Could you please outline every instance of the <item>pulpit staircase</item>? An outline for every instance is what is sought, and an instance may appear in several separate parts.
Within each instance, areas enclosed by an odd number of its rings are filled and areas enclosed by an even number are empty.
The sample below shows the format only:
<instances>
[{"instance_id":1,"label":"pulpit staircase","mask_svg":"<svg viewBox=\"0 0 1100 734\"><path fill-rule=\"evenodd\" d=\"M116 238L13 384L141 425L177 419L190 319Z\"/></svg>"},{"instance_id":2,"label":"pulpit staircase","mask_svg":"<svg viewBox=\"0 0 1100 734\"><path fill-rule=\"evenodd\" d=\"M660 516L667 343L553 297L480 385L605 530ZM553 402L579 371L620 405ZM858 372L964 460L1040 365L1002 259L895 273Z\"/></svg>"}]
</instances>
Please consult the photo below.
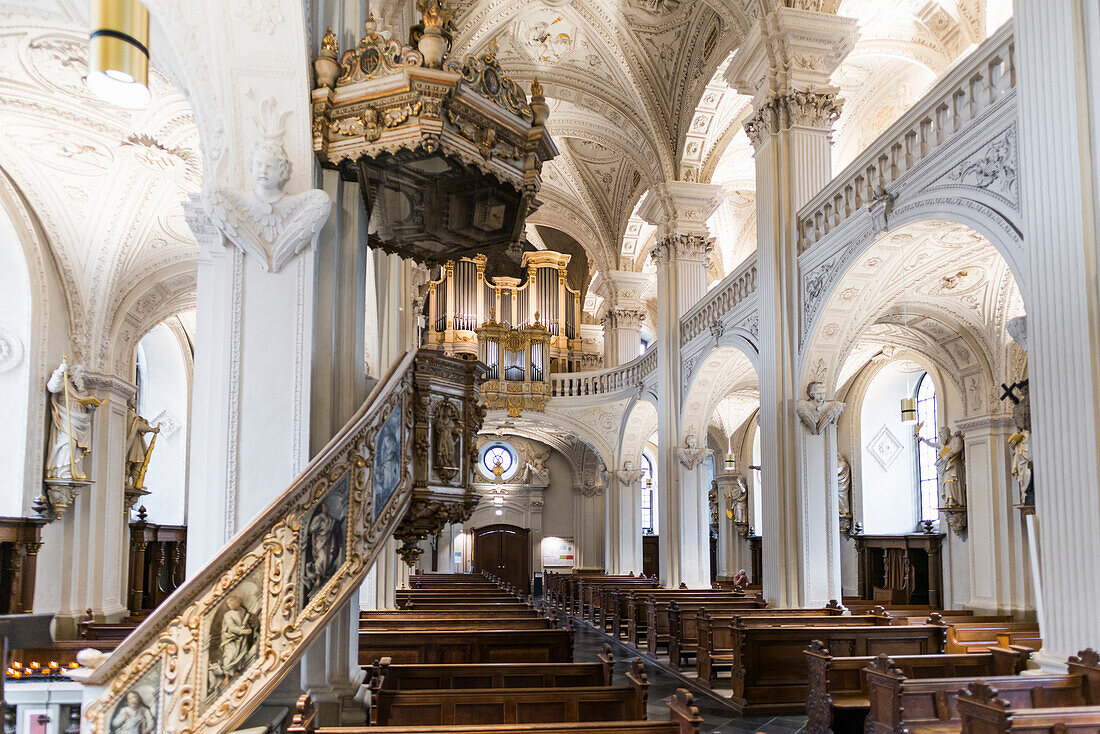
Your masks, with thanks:
<instances>
[{"instance_id":1,"label":"pulpit staircase","mask_svg":"<svg viewBox=\"0 0 1100 734\"><path fill-rule=\"evenodd\" d=\"M117 728L118 717L139 716L155 719L155 732L228 732L240 725L277 685L361 583L391 535L401 542L400 555L411 562L419 554L418 542L447 524L469 518L477 501L472 489L472 473L476 460L476 436L485 415L478 396L484 368L474 361L423 350L403 356L377 385L358 412L275 501L236 536L214 559L155 610L112 654L90 671L81 671L86 686L85 729L104 734ZM255 635L246 639L243 659L227 671L215 641L221 629L217 622L242 600L254 611ZM331 526L335 522L342 545L331 562L305 564L311 527ZM329 515L315 523L318 513Z\"/></svg>"}]
</instances>

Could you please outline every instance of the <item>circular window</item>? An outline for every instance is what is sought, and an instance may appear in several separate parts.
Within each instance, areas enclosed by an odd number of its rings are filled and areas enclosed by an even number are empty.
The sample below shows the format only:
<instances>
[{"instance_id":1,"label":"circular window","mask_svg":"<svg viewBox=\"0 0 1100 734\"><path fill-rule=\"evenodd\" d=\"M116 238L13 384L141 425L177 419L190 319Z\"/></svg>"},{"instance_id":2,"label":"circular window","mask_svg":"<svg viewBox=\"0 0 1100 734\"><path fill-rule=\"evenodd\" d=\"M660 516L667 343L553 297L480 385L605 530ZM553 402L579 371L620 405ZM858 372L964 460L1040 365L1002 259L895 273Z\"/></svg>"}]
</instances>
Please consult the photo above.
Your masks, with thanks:
<instances>
[{"instance_id":1,"label":"circular window","mask_svg":"<svg viewBox=\"0 0 1100 734\"><path fill-rule=\"evenodd\" d=\"M488 479L493 481L510 479L516 472L518 468L518 462L515 450L508 444L501 442L492 442L482 447L479 459L479 471Z\"/></svg>"}]
</instances>

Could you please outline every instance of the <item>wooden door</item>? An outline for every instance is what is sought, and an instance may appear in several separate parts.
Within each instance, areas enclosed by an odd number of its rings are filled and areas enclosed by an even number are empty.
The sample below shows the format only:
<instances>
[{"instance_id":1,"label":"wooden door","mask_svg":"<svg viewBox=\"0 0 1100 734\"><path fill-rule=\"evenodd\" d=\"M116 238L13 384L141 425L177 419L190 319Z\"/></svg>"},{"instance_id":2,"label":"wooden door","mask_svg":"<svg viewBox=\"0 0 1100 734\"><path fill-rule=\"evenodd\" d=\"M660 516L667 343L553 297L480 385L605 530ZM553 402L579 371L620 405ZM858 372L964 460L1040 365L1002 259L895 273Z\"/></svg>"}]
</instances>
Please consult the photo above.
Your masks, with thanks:
<instances>
[{"instance_id":1,"label":"wooden door","mask_svg":"<svg viewBox=\"0 0 1100 734\"><path fill-rule=\"evenodd\" d=\"M509 583L529 593L531 569L529 530L510 525L499 524L479 528L474 531L473 564L474 569L494 574Z\"/></svg>"}]
</instances>

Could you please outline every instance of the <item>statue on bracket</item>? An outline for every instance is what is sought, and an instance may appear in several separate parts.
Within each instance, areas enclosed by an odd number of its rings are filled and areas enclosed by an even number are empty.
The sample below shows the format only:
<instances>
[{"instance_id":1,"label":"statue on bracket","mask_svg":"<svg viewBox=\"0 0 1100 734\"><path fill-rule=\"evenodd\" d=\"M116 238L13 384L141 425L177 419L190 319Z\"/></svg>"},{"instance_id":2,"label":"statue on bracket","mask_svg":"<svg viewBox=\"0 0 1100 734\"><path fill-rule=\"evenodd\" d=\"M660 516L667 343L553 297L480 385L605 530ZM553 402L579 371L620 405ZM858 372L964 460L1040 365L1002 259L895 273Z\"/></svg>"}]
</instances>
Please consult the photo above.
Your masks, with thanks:
<instances>
[{"instance_id":1,"label":"statue on bracket","mask_svg":"<svg viewBox=\"0 0 1100 734\"><path fill-rule=\"evenodd\" d=\"M1022 509L1034 508L1034 487L1033 464L1030 454L1030 435L1031 431L1029 381L1025 379L1005 389L1007 397L1014 402L1012 413L1016 431L1007 441L1012 454L1012 475L1016 481L1018 492L1018 506Z\"/></svg>"},{"instance_id":2,"label":"statue on bracket","mask_svg":"<svg viewBox=\"0 0 1100 734\"><path fill-rule=\"evenodd\" d=\"M850 462L838 452L837 457L837 469L838 501L841 532L847 534L851 527L851 490L852 482Z\"/></svg>"},{"instance_id":3,"label":"statue on bracket","mask_svg":"<svg viewBox=\"0 0 1100 734\"><path fill-rule=\"evenodd\" d=\"M915 433L920 442L935 448L937 452L936 463L941 502L940 511L944 514L951 529L958 535L966 528L967 522L966 510L965 461L965 446L963 434L960 430L953 431L946 425L941 427L936 441L934 442L919 435L919 425Z\"/></svg>"},{"instance_id":4,"label":"statue on bracket","mask_svg":"<svg viewBox=\"0 0 1100 734\"><path fill-rule=\"evenodd\" d=\"M136 411L135 401L132 397L128 404L128 426L125 489L125 504L127 513L139 498L149 493L144 484L144 479L148 465L160 428L151 424ZM148 433L154 435L147 443L145 437Z\"/></svg>"},{"instance_id":5,"label":"statue on bracket","mask_svg":"<svg viewBox=\"0 0 1100 734\"><path fill-rule=\"evenodd\" d=\"M106 402L85 391L84 368L80 365L69 366L64 356L61 363L52 374L46 386L50 396L51 425L45 475L45 491L34 501L34 509L41 515L57 519L71 506L81 488L91 484L84 471L84 458L91 446L93 410Z\"/></svg>"},{"instance_id":6,"label":"statue on bracket","mask_svg":"<svg viewBox=\"0 0 1100 734\"><path fill-rule=\"evenodd\" d=\"M283 146L284 127L289 111L276 115L274 98L267 98L260 103L260 119L256 121L260 140L254 145L249 158L249 172L252 182L252 190L248 192L220 189L213 192L207 203L209 217L228 240L258 261L265 271L278 273L296 254L314 243L330 212L333 202L323 190L313 189L296 194L287 194L284 190L291 176L291 162Z\"/></svg>"},{"instance_id":7,"label":"statue on bracket","mask_svg":"<svg viewBox=\"0 0 1100 734\"><path fill-rule=\"evenodd\" d=\"M835 400L826 400L826 392L825 385L819 381L812 381L807 386L806 391L807 399L798 400L796 404L797 415L811 434L820 435L825 427L837 421L845 408L845 403Z\"/></svg>"},{"instance_id":8,"label":"statue on bracket","mask_svg":"<svg viewBox=\"0 0 1100 734\"><path fill-rule=\"evenodd\" d=\"M748 488L744 476L739 472L733 472L730 478L725 497L727 518L731 520L738 529L739 534L743 537L747 534L748 524Z\"/></svg>"},{"instance_id":9,"label":"statue on bracket","mask_svg":"<svg viewBox=\"0 0 1100 734\"><path fill-rule=\"evenodd\" d=\"M644 471L633 469L633 462L628 460L624 462L622 469L617 472L617 478L621 487L633 488L637 482L639 482L644 474Z\"/></svg>"}]
</instances>

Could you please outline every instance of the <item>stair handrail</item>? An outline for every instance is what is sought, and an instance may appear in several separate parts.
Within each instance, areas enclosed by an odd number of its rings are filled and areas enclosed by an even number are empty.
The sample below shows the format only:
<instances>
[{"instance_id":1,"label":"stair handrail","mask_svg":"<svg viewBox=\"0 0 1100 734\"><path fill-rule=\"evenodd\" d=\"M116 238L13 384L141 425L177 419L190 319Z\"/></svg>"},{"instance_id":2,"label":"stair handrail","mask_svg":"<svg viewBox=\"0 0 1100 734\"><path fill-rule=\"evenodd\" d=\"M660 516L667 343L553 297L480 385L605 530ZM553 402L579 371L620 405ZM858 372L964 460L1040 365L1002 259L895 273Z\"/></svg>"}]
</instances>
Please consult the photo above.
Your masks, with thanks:
<instances>
[{"instance_id":1,"label":"stair handrail","mask_svg":"<svg viewBox=\"0 0 1100 734\"><path fill-rule=\"evenodd\" d=\"M82 669L73 675L98 696L84 711L92 732L106 734L136 692L133 707L154 717L155 731L220 733L232 731L264 700L361 583L391 533L405 542L402 555L415 558L418 541L448 522L462 521L472 513L477 500L472 485L477 433L484 415L477 389L485 368L473 361L422 349L399 358L348 422L278 497L242 530L196 575L183 584L94 669ZM238 670L226 672L211 655L215 620L244 607L254 629L255 657ZM322 503L336 526L343 526L343 540L336 547L338 562L325 576L315 567L305 570L310 523L322 512Z\"/></svg>"}]
</instances>

